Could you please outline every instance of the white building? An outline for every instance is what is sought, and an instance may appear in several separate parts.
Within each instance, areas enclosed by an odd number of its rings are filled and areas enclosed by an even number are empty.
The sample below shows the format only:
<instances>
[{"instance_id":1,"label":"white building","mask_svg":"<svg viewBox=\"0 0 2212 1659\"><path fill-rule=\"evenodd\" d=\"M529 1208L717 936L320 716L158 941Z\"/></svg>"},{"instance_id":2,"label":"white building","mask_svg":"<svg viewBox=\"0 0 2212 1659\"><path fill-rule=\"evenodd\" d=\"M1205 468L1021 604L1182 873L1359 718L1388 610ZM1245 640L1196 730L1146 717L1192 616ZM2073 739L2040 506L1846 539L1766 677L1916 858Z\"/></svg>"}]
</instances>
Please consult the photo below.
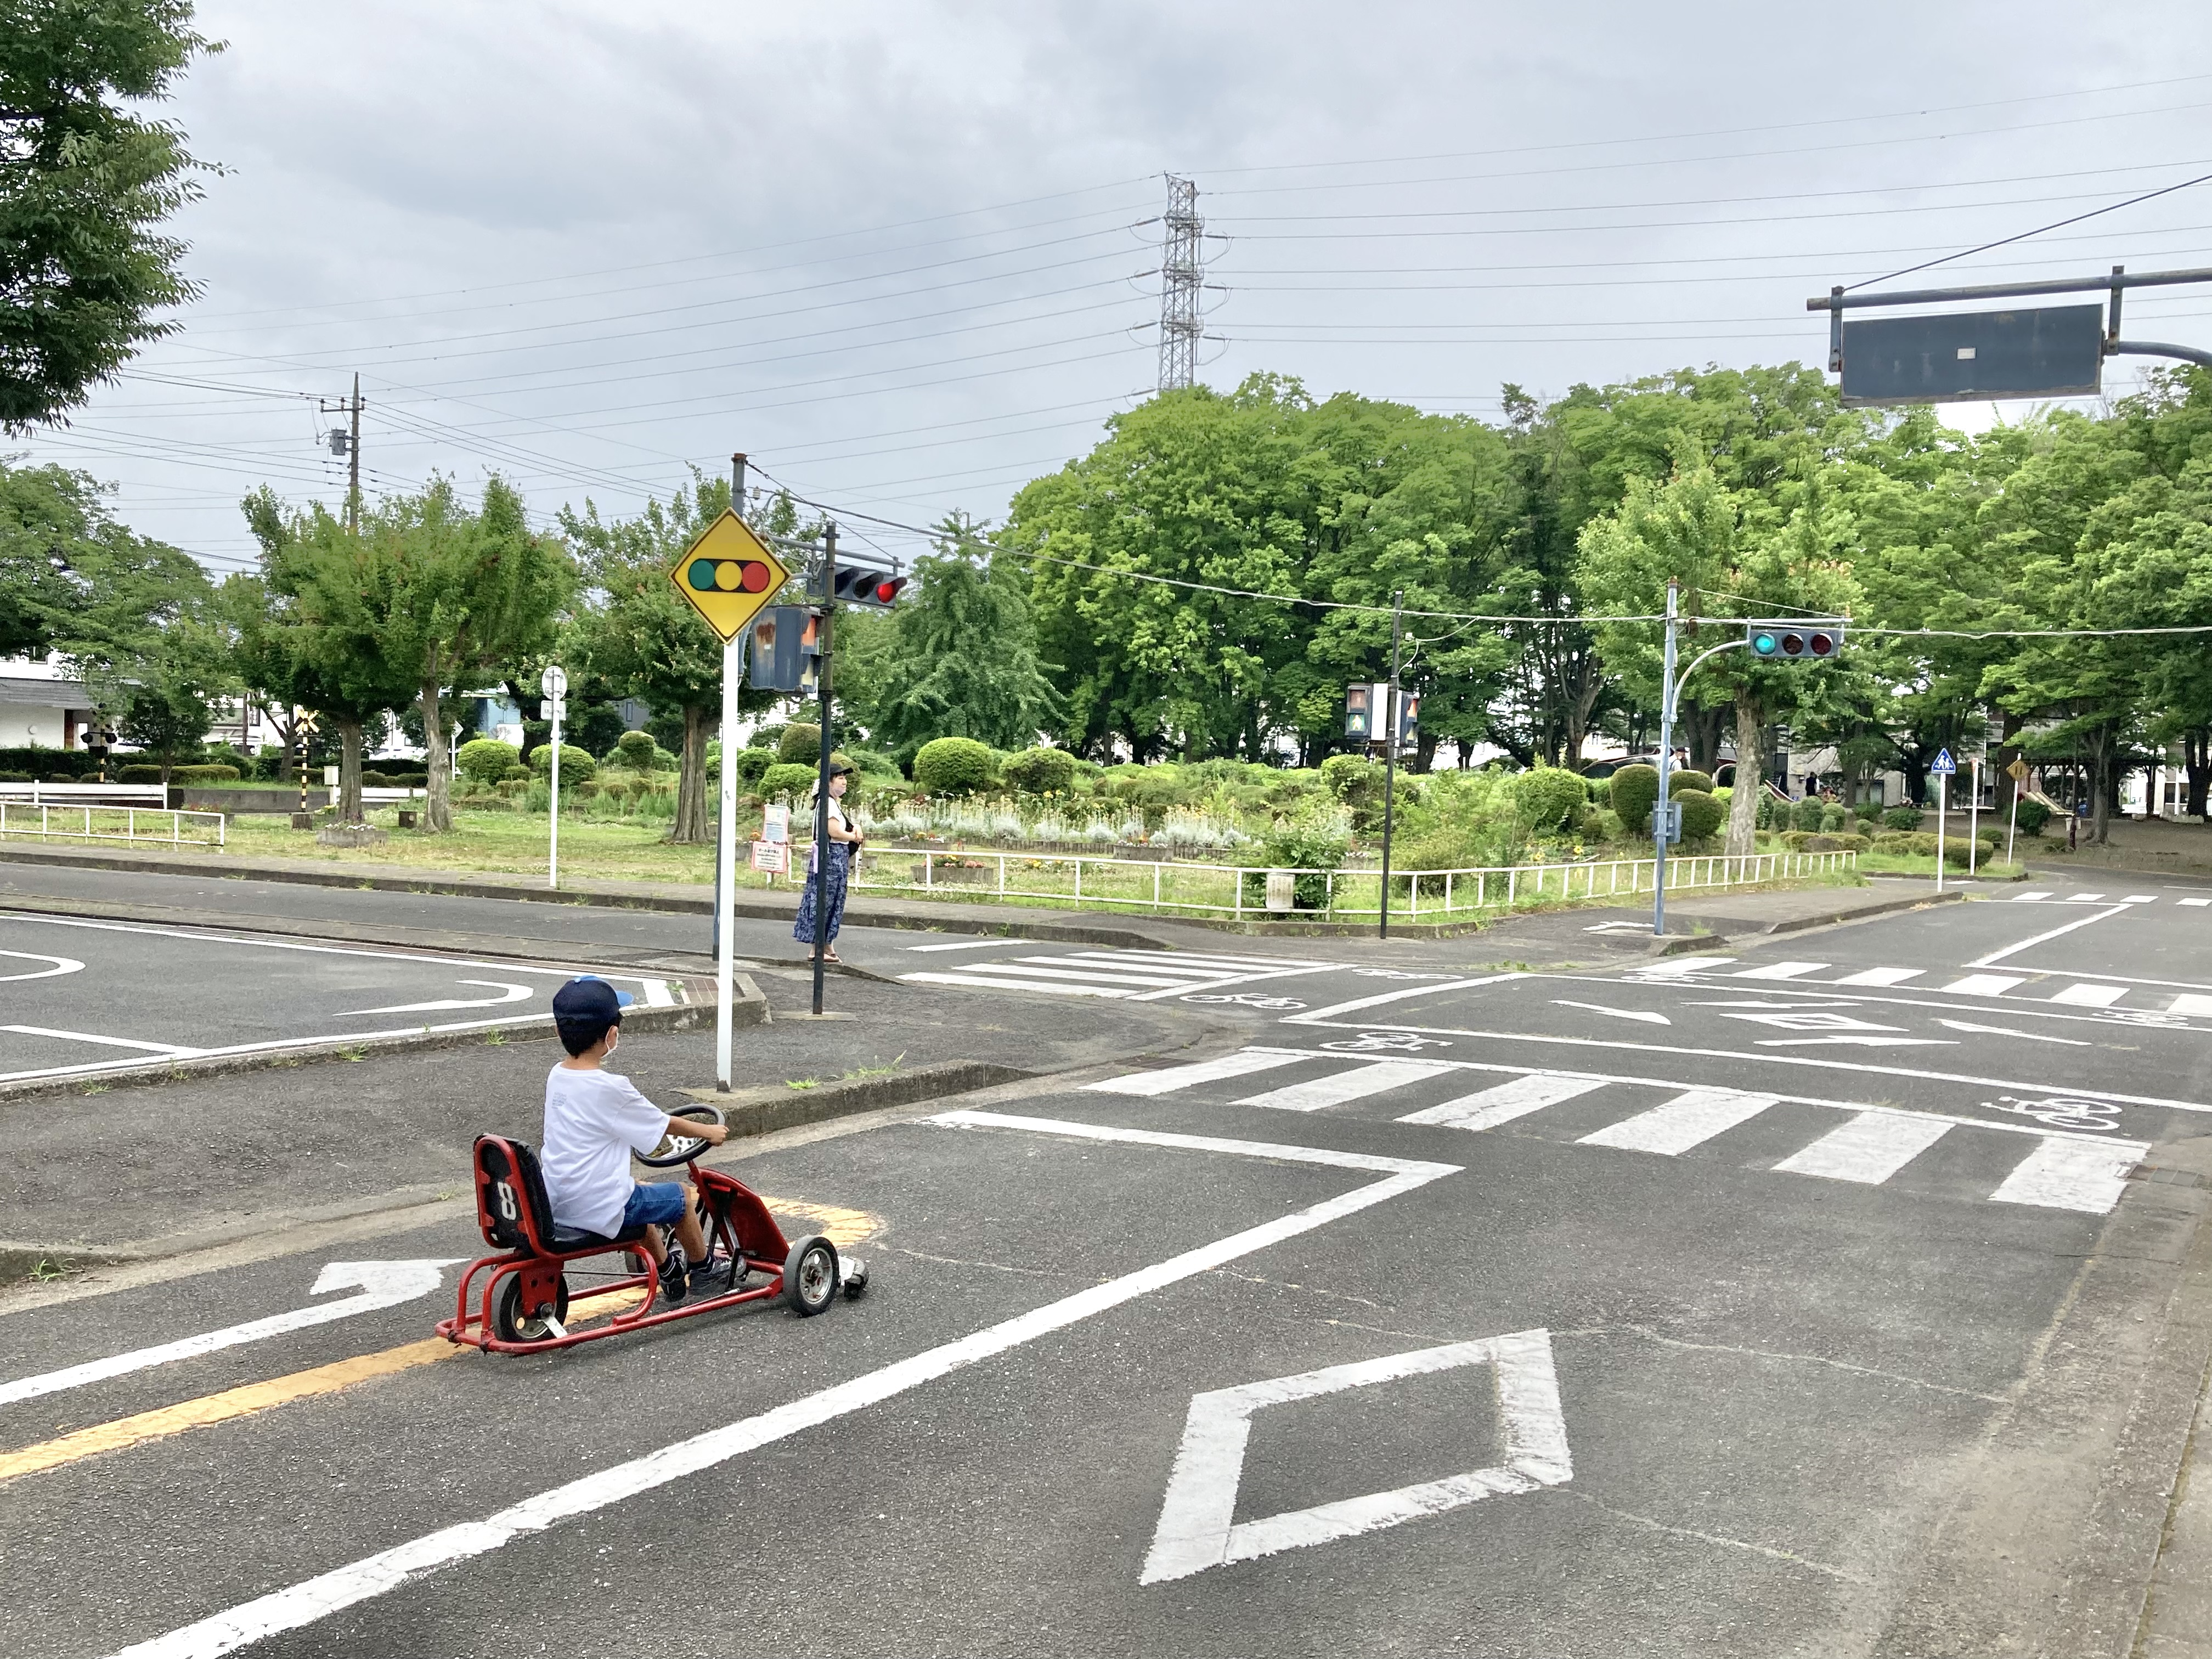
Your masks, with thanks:
<instances>
[{"instance_id":1,"label":"white building","mask_svg":"<svg viewBox=\"0 0 2212 1659\"><path fill-rule=\"evenodd\" d=\"M0 662L0 747L34 746L72 750L82 747L80 738L93 720L92 699L82 683L66 678L54 665L18 659Z\"/></svg>"}]
</instances>

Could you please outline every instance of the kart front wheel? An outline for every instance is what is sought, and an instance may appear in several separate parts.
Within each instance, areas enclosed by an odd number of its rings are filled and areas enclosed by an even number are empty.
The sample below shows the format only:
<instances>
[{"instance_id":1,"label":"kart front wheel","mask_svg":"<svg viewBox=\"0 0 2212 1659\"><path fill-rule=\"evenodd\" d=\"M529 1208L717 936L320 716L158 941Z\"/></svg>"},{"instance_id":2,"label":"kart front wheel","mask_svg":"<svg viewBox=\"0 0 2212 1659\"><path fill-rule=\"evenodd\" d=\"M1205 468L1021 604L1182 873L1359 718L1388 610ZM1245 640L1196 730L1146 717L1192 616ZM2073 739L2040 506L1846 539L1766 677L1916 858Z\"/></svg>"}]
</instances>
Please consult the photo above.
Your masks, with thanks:
<instances>
[{"instance_id":1,"label":"kart front wheel","mask_svg":"<svg viewBox=\"0 0 2212 1659\"><path fill-rule=\"evenodd\" d=\"M802 1240L792 1249L784 1267L782 1292L786 1303L796 1314L811 1317L824 1310L836 1296L840 1279L838 1257L835 1245L824 1237L817 1235Z\"/></svg>"}]
</instances>

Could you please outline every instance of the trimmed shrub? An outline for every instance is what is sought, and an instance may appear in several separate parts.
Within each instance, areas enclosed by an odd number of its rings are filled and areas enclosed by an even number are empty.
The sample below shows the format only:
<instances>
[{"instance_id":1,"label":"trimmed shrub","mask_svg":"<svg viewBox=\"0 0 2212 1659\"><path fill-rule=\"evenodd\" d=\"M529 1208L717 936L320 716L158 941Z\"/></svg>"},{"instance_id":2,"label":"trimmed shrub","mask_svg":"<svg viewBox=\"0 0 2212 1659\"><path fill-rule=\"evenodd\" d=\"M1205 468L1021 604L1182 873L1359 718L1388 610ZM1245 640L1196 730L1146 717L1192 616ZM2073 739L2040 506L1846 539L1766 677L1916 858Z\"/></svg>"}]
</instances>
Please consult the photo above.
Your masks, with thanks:
<instances>
[{"instance_id":1,"label":"trimmed shrub","mask_svg":"<svg viewBox=\"0 0 2212 1659\"><path fill-rule=\"evenodd\" d=\"M1066 750L1039 746L1014 755L1003 763L1000 771L1007 785L1018 792L1030 795L1065 794L1072 790L1075 778L1074 758Z\"/></svg>"},{"instance_id":2,"label":"trimmed shrub","mask_svg":"<svg viewBox=\"0 0 2212 1659\"><path fill-rule=\"evenodd\" d=\"M914 772L915 783L932 794L962 795L972 793L988 786L993 774L992 751L984 744L969 738L939 738L922 745L915 757Z\"/></svg>"},{"instance_id":3,"label":"trimmed shrub","mask_svg":"<svg viewBox=\"0 0 2212 1659\"><path fill-rule=\"evenodd\" d=\"M1670 770L1668 785L1670 798L1681 793L1692 792L1710 794L1713 793L1715 786L1711 775L1686 767Z\"/></svg>"},{"instance_id":4,"label":"trimmed shrub","mask_svg":"<svg viewBox=\"0 0 2212 1659\"><path fill-rule=\"evenodd\" d=\"M596 759L585 749L563 743L560 748L563 788L592 780L599 766ZM532 750L529 763L532 775L549 777L552 757L552 745L545 744Z\"/></svg>"},{"instance_id":5,"label":"trimmed shrub","mask_svg":"<svg viewBox=\"0 0 2212 1659\"><path fill-rule=\"evenodd\" d=\"M1851 815L1857 819L1870 822L1881 819L1882 809L1872 802L1862 801L1853 805L1850 810Z\"/></svg>"},{"instance_id":6,"label":"trimmed shrub","mask_svg":"<svg viewBox=\"0 0 2212 1659\"><path fill-rule=\"evenodd\" d=\"M784 764L818 760L821 736L819 725L808 723L793 723L783 727L777 740L775 750L777 760Z\"/></svg>"},{"instance_id":7,"label":"trimmed shrub","mask_svg":"<svg viewBox=\"0 0 2212 1659\"><path fill-rule=\"evenodd\" d=\"M460 774L481 792L489 792L489 787L506 775L508 769L520 763L520 750L514 745L498 739L479 738L460 745L454 758Z\"/></svg>"},{"instance_id":8,"label":"trimmed shrub","mask_svg":"<svg viewBox=\"0 0 2212 1659\"><path fill-rule=\"evenodd\" d=\"M2016 823L2020 832L2030 836L2039 836L2052 817L2051 809L2042 801L2023 795L2018 801Z\"/></svg>"},{"instance_id":9,"label":"trimmed shrub","mask_svg":"<svg viewBox=\"0 0 2212 1659\"><path fill-rule=\"evenodd\" d=\"M1548 836L1559 832L1587 802L1587 793L1580 775L1561 768L1538 767L1518 775L1512 785L1516 815L1534 835Z\"/></svg>"},{"instance_id":10,"label":"trimmed shrub","mask_svg":"<svg viewBox=\"0 0 2212 1659\"><path fill-rule=\"evenodd\" d=\"M1917 830L1924 816L1919 808L1904 805L1889 808L1881 814L1881 822L1887 830L1897 831L1911 831Z\"/></svg>"},{"instance_id":11,"label":"trimmed shrub","mask_svg":"<svg viewBox=\"0 0 2212 1659\"><path fill-rule=\"evenodd\" d=\"M750 747L738 751L732 762L737 779L746 784L757 784L768 770L777 763L774 750L763 747Z\"/></svg>"},{"instance_id":12,"label":"trimmed shrub","mask_svg":"<svg viewBox=\"0 0 2212 1659\"><path fill-rule=\"evenodd\" d=\"M1627 832L1638 836L1649 836L1651 811L1657 800L1658 775L1656 767L1638 763L1621 767L1615 771L1611 781L1610 805Z\"/></svg>"},{"instance_id":13,"label":"trimmed shrub","mask_svg":"<svg viewBox=\"0 0 2212 1659\"><path fill-rule=\"evenodd\" d=\"M1831 803L1825 806L1820 817L1819 829L1821 833L1832 835L1846 832L1850 826L1850 816L1840 805Z\"/></svg>"},{"instance_id":14,"label":"trimmed shrub","mask_svg":"<svg viewBox=\"0 0 2212 1659\"><path fill-rule=\"evenodd\" d=\"M238 781L240 776L240 769L234 766L225 764L198 764L174 767L172 771L171 782L180 785L203 786Z\"/></svg>"},{"instance_id":15,"label":"trimmed shrub","mask_svg":"<svg viewBox=\"0 0 2212 1659\"><path fill-rule=\"evenodd\" d=\"M771 800L795 801L813 786L818 775L818 764L810 765L795 763L777 763L768 767L760 780L762 794Z\"/></svg>"},{"instance_id":16,"label":"trimmed shrub","mask_svg":"<svg viewBox=\"0 0 2212 1659\"><path fill-rule=\"evenodd\" d=\"M766 749L772 751L777 749L786 726L780 723L762 726L755 730L748 738L748 746Z\"/></svg>"},{"instance_id":17,"label":"trimmed shrub","mask_svg":"<svg viewBox=\"0 0 2212 1659\"><path fill-rule=\"evenodd\" d=\"M1670 791L1670 798L1679 801L1681 808L1682 834L1685 842L1704 841L1720 832L1726 821L1727 809L1707 791L1686 790L1677 797Z\"/></svg>"},{"instance_id":18,"label":"trimmed shrub","mask_svg":"<svg viewBox=\"0 0 2212 1659\"><path fill-rule=\"evenodd\" d=\"M118 781L124 783L160 783L162 780L162 771L160 766L153 764L134 763L118 768L115 775Z\"/></svg>"},{"instance_id":19,"label":"trimmed shrub","mask_svg":"<svg viewBox=\"0 0 2212 1659\"><path fill-rule=\"evenodd\" d=\"M624 732L611 752L605 757L607 763L623 765L636 772L653 770L658 747L650 733L641 730Z\"/></svg>"},{"instance_id":20,"label":"trimmed shrub","mask_svg":"<svg viewBox=\"0 0 2212 1659\"><path fill-rule=\"evenodd\" d=\"M29 774L10 771L0 771L0 782L14 783L18 782L28 782L33 781ZM74 775L71 775L71 781L75 781Z\"/></svg>"}]
</instances>

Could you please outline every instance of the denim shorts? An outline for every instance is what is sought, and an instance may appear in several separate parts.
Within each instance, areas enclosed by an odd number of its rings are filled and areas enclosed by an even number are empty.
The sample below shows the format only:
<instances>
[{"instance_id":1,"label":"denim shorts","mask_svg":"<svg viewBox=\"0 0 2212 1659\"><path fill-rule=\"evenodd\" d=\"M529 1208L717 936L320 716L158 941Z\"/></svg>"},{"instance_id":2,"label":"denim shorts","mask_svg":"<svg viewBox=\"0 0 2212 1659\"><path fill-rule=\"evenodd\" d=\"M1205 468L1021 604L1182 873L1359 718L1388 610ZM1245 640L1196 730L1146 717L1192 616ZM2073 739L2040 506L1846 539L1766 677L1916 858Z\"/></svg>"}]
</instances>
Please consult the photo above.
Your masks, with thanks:
<instances>
[{"instance_id":1,"label":"denim shorts","mask_svg":"<svg viewBox=\"0 0 2212 1659\"><path fill-rule=\"evenodd\" d=\"M636 1185L627 1202L622 1224L625 1229L642 1224L672 1226L684 1218L688 1206L688 1189L681 1183L668 1182Z\"/></svg>"}]
</instances>

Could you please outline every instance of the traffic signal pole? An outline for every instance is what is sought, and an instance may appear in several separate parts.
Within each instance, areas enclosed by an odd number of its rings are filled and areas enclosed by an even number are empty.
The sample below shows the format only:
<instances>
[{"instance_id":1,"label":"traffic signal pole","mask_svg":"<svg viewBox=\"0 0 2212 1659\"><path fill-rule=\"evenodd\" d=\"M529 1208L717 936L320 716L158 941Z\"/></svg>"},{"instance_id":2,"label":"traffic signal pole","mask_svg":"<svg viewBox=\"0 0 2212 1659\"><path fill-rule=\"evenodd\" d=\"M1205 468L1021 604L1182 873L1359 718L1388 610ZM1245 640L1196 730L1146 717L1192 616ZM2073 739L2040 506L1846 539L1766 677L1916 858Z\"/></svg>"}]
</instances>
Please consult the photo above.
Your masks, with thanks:
<instances>
[{"instance_id":1,"label":"traffic signal pole","mask_svg":"<svg viewBox=\"0 0 2212 1659\"><path fill-rule=\"evenodd\" d=\"M833 738L831 725L832 620L836 602L837 530L834 522L825 525L823 580L823 603L817 634L819 654L817 673L818 695L819 746L812 880L816 936L812 957L812 1013L818 1017L823 1013L825 963L828 943L828 866L830 854L828 832Z\"/></svg>"},{"instance_id":2,"label":"traffic signal pole","mask_svg":"<svg viewBox=\"0 0 2212 1659\"><path fill-rule=\"evenodd\" d=\"M1391 674L1384 713L1384 733L1386 746L1386 782L1379 908L1379 939L1388 940L1389 930L1392 840L1394 823L1395 766L1401 726L1400 680L1402 629L1402 589L1394 594Z\"/></svg>"},{"instance_id":3,"label":"traffic signal pole","mask_svg":"<svg viewBox=\"0 0 2212 1659\"><path fill-rule=\"evenodd\" d=\"M1658 789L1653 825L1655 845L1655 882L1654 936L1664 938L1664 902L1672 736L1675 696L1674 671L1678 647L1678 579L1668 578L1662 662L1662 688L1658 763Z\"/></svg>"}]
</instances>

